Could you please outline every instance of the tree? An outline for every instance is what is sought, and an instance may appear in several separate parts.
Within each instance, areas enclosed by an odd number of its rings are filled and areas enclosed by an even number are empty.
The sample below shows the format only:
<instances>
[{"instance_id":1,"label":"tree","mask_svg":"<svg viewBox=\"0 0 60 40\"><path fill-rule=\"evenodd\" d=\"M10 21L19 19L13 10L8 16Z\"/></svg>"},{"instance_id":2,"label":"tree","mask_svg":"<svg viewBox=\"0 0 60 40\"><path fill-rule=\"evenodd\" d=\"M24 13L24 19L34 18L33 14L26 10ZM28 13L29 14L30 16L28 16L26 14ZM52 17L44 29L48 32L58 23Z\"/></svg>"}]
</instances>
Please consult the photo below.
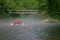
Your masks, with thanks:
<instances>
[{"instance_id":1,"label":"tree","mask_svg":"<svg viewBox=\"0 0 60 40\"><path fill-rule=\"evenodd\" d=\"M7 7L6 2L5 0L1 0L0 3L0 15L1 17L6 16L8 16L9 12L8 11L9 8Z\"/></svg>"},{"instance_id":2,"label":"tree","mask_svg":"<svg viewBox=\"0 0 60 40\"><path fill-rule=\"evenodd\" d=\"M52 17L60 17L60 14L59 9L60 11L59 7L60 5L59 4L59 0L48 0L48 14Z\"/></svg>"},{"instance_id":3,"label":"tree","mask_svg":"<svg viewBox=\"0 0 60 40\"><path fill-rule=\"evenodd\" d=\"M40 10L44 10L47 9L47 0L38 0L39 5L38 9Z\"/></svg>"}]
</instances>

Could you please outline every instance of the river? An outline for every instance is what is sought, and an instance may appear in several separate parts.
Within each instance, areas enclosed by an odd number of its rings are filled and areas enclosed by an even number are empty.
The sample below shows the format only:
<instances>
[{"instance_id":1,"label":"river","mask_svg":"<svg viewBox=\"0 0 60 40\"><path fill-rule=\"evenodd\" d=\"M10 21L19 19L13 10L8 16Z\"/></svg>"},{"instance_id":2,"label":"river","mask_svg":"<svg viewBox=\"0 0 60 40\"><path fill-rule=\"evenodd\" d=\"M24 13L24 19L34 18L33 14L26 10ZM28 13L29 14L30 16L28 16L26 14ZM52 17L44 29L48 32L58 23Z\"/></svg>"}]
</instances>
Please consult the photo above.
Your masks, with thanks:
<instances>
[{"instance_id":1,"label":"river","mask_svg":"<svg viewBox=\"0 0 60 40\"><path fill-rule=\"evenodd\" d=\"M60 40L60 23L43 23L40 19L32 18L10 18L6 19L0 19L0 40ZM18 26L20 25L16 26L18 25L14 26L10 26L10 24L9 26L10 22L13 22L11 21L16 19L21 20L26 24L23 26Z\"/></svg>"}]
</instances>

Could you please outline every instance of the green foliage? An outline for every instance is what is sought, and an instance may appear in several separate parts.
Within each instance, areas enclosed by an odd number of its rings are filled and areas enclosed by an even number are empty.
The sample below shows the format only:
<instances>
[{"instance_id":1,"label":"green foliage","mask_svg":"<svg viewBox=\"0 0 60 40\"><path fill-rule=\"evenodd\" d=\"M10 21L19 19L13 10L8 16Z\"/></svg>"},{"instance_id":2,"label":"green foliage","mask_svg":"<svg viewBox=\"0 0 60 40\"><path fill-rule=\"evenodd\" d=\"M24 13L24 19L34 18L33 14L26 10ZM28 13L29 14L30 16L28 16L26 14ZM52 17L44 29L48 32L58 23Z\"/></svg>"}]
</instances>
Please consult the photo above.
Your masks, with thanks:
<instances>
[{"instance_id":1,"label":"green foliage","mask_svg":"<svg viewBox=\"0 0 60 40\"><path fill-rule=\"evenodd\" d=\"M10 14L10 10L31 10L29 9L33 10L38 9L38 5L39 7L38 3L39 4L37 0L0 0L0 14L1 12L0 17L7 16L7 17L10 16L21 16L21 14ZM23 14L22 13L22 15L23 15Z\"/></svg>"},{"instance_id":2,"label":"green foliage","mask_svg":"<svg viewBox=\"0 0 60 40\"><path fill-rule=\"evenodd\" d=\"M6 5L7 5L9 9L10 7L10 10L19 10L32 9L37 9L38 7L38 1L34 0L4 0L6 1Z\"/></svg>"},{"instance_id":3,"label":"green foliage","mask_svg":"<svg viewBox=\"0 0 60 40\"><path fill-rule=\"evenodd\" d=\"M42 10L43 11L44 10L49 12L46 14L49 14L49 16L54 17L60 17L60 0L0 0L0 17L7 16L5 17L12 16L21 16L21 14L17 14L13 15L15 14L10 14L10 10L31 10L29 9L34 10ZM22 15L24 15L23 13Z\"/></svg>"},{"instance_id":4,"label":"green foliage","mask_svg":"<svg viewBox=\"0 0 60 40\"><path fill-rule=\"evenodd\" d=\"M0 17L4 17L4 16L8 17L9 15L8 9L10 8L7 8L6 1L4 0L0 0Z\"/></svg>"},{"instance_id":5,"label":"green foliage","mask_svg":"<svg viewBox=\"0 0 60 40\"><path fill-rule=\"evenodd\" d=\"M38 0L39 5L38 9L41 10L46 10L47 8L47 0Z\"/></svg>"},{"instance_id":6,"label":"green foliage","mask_svg":"<svg viewBox=\"0 0 60 40\"><path fill-rule=\"evenodd\" d=\"M56 17L60 17L60 11L59 13L60 10L59 5L60 7L59 0L48 0L48 13L51 17L55 18Z\"/></svg>"}]
</instances>

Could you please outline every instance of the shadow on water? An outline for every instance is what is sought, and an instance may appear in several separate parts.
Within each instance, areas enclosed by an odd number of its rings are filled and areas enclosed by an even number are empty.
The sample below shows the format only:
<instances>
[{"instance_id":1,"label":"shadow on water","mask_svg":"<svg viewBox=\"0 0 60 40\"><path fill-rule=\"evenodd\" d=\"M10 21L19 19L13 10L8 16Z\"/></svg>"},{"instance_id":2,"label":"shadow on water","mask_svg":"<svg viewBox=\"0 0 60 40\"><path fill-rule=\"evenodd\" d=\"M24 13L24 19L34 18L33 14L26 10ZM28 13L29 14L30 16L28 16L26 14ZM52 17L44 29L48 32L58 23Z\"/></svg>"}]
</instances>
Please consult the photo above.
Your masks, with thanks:
<instances>
[{"instance_id":1,"label":"shadow on water","mask_svg":"<svg viewBox=\"0 0 60 40\"><path fill-rule=\"evenodd\" d=\"M60 25L56 25L48 28L47 29L46 31L48 35L47 40L60 40Z\"/></svg>"},{"instance_id":2,"label":"shadow on water","mask_svg":"<svg viewBox=\"0 0 60 40\"><path fill-rule=\"evenodd\" d=\"M47 27L41 30L36 33L37 37L36 38L40 40L60 40L60 25L58 24L52 26L50 24L50 27L47 26Z\"/></svg>"}]
</instances>

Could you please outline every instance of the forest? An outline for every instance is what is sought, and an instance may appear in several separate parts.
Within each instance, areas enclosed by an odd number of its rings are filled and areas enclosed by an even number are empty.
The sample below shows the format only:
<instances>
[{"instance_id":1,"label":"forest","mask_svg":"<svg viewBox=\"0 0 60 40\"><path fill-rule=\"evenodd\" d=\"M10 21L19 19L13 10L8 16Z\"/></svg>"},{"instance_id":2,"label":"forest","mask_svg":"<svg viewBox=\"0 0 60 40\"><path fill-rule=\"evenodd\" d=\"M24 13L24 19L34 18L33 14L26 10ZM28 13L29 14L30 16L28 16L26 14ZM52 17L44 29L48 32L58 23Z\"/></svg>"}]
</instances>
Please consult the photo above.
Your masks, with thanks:
<instances>
[{"instance_id":1,"label":"forest","mask_svg":"<svg viewBox=\"0 0 60 40\"><path fill-rule=\"evenodd\" d=\"M22 15L25 15L23 14L11 14L10 11L13 10L39 10L39 12L42 11L48 11L44 14L49 15L49 17L60 19L60 0L0 0L0 17L18 17Z\"/></svg>"}]
</instances>

